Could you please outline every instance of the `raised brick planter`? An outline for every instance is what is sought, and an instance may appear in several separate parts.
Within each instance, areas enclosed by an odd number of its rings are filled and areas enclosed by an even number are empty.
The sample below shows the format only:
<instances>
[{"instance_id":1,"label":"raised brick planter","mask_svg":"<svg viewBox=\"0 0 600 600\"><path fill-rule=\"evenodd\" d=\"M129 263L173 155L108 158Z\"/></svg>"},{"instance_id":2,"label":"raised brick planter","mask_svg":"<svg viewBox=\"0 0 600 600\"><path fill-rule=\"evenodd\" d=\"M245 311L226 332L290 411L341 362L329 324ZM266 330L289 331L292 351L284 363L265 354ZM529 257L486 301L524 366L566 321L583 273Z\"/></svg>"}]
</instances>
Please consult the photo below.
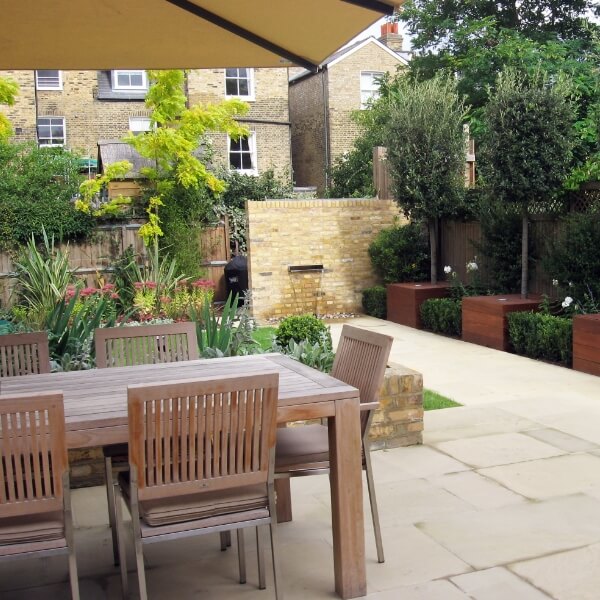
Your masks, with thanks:
<instances>
[{"instance_id":1,"label":"raised brick planter","mask_svg":"<svg viewBox=\"0 0 600 600\"><path fill-rule=\"evenodd\" d=\"M586 315L576 315L573 319L573 368L576 370L596 375L600 375L600 314L590 314Z\"/></svg>"},{"instance_id":2,"label":"raised brick planter","mask_svg":"<svg viewBox=\"0 0 600 600\"><path fill-rule=\"evenodd\" d=\"M446 282L434 284L424 282L422 283L405 283L389 284L387 287L387 319L396 323L420 329L422 328L420 309L421 304L426 300L433 298L443 298L449 295L449 284Z\"/></svg>"},{"instance_id":3,"label":"raised brick planter","mask_svg":"<svg viewBox=\"0 0 600 600\"><path fill-rule=\"evenodd\" d=\"M375 450L422 444L423 418L423 380L421 374L398 364L391 363L386 371L384 382L380 392L380 406L373 418L370 431L371 448Z\"/></svg>"},{"instance_id":4,"label":"raised brick planter","mask_svg":"<svg viewBox=\"0 0 600 600\"><path fill-rule=\"evenodd\" d=\"M509 295L465 297L462 301L462 337L464 341L475 343L495 349L507 351L509 347L508 322L506 316L509 312L538 310L540 300L538 296L522 299L519 294Z\"/></svg>"}]
</instances>

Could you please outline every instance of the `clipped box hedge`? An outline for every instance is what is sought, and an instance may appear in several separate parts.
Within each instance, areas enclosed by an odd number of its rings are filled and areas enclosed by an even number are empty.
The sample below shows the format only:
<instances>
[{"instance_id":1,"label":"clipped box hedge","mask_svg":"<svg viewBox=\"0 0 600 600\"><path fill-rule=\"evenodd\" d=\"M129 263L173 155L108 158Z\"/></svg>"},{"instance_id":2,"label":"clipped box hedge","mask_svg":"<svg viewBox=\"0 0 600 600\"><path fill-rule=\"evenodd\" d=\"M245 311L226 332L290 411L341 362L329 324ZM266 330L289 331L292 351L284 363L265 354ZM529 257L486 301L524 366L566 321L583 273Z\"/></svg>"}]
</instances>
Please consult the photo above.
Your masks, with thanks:
<instances>
[{"instance_id":1,"label":"clipped box hedge","mask_svg":"<svg viewBox=\"0 0 600 600\"><path fill-rule=\"evenodd\" d=\"M507 315L509 330L509 339L512 347L517 354L558 363L568 366L572 365L572 319L543 313L527 312L512 312Z\"/></svg>"},{"instance_id":2,"label":"clipped box hedge","mask_svg":"<svg viewBox=\"0 0 600 600\"><path fill-rule=\"evenodd\" d=\"M423 329L446 335L459 337L461 334L462 321L461 306L461 300L450 298L433 298L425 301L421 305L421 317Z\"/></svg>"}]
</instances>

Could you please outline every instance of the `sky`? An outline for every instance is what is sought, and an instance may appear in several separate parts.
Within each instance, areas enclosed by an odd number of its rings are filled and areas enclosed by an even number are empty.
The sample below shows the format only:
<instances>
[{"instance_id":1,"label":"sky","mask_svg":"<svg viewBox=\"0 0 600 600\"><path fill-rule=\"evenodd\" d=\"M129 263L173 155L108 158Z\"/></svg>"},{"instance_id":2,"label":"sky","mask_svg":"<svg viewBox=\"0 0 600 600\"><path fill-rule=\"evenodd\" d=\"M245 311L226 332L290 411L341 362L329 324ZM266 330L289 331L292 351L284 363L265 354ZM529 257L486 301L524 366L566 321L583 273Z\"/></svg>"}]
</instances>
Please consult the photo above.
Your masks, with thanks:
<instances>
[{"instance_id":1,"label":"sky","mask_svg":"<svg viewBox=\"0 0 600 600\"><path fill-rule=\"evenodd\" d=\"M374 36L375 38L379 38L381 34L381 24L384 23L386 18L382 16L382 18L351 40L348 45L360 40L364 39L370 36ZM409 36L404 29L404 23L399 22L399 31L403 36L404 40L403 45L403 50L410 50L411 48L410 40Z\"/></svg>"}]
</instances>

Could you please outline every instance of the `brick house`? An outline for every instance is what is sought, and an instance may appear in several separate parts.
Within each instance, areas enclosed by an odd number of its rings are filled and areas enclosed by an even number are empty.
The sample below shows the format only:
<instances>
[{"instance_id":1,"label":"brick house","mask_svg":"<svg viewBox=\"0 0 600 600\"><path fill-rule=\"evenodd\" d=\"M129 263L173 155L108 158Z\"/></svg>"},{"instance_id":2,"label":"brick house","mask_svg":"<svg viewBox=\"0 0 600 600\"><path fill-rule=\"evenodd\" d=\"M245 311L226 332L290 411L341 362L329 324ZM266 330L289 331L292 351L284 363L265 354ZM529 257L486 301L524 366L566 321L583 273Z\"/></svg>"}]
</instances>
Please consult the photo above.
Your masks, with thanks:
<instances>
[{"instance_id":1,"label":"brick house","mask_svg":"<svg viewBox=\"0 0 600 600\"><path fill-rule=\"evenodd\" d=\"M408 64L409 52L402 52L402 36L397 33L397 26L390 32L386 32L387 24L382 29L382 38L370 37L344 48L327 58L316 74L302 69L290 69L289 93L294 183L298 186L316 186L320 192L328 187L327 173L337 158L349 151L360 129L351 119L352 112L364 108L368 99L377 94L378 85L377 78L385 73L392 73Z\"/></svg>"},{"instance_id":2,"label":"brick house","mask_svg":"<svg viewBox=\"0 0 600 600\"><path fill-rule=\"evenodd\" d=\"M2 108L13 125L16 141L34 141L47 146L59 145L78 152L83 156L95 158L97 154L97 145L100 140L120 140L128 131L141 132L150 128L149 113L145 106L144 100L148 87L146 72L142 70L78 71L41 70L37 71L0 71L0 75L8 76L17 81L21 87L14 106ZM237 97L250 103L250 112L242 120L251 131L249 138L235 142L223 134L212 134L215 162L247 174L256 174L272 168L282 176L291 172L291 137L288 104L288 77L286 69L267 69L236 68L230 69L193 70L186 76L186 91L190 104L211 102L216 103L226 98Z\"/></svg>"}]
</instances>

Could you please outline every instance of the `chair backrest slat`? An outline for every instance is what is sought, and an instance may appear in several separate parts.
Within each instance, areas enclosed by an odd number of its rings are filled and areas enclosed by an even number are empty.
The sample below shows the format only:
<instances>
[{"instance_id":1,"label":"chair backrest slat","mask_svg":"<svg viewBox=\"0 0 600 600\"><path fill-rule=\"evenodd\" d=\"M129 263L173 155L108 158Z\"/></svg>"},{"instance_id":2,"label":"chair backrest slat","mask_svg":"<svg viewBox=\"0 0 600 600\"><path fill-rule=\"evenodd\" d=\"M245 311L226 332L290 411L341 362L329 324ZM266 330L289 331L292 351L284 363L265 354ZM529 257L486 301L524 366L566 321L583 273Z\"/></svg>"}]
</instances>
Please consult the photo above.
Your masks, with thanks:
<instances>
[{"instance_id":1,"label":"chair backrest slat","mask_svg":"<svg viewBox=\"0 0 600 600\"><path fill-rule=\"evenodd\" d=\"M62 509L63 499L62 477L67 467L67 455L64 418L63 397L61 393L44 393L40 394L24 394L0 398L0 518Z\"/></svg>"},{"instance_id":2,"label":"chair backrest slat","mask_svg":"<svg viewBox=\"0 0 600 600\"><path fill-rule=\"evenodd\" d=\"M129 435L129 462L136 469L140 499L166 497L208 489L225 489L234 486L266 482L272 474L272 452L274 448L278 391L278 373L260 373L250 376L233 376L169 382L153 385L137 385L128 387Z\"/></svg>"},{"instance_id":3,"label":"chair backrest slat","mask_svg":"<svg viewBox=\"0 0 600 600\"><path fill-rule=\"evenodd\" d=\"M393 341L393 337L382 334L350 326L344 324L332 369L332 376L359 389L361 402L369 403L378 401L380 389L383 383L386 368ZM367 414L362 414L361 419L363 434L367 421Z\"/></svg>"},{"instance_id":4,"label":"chair backrest slat","mask_svg":"<svg viewBox=\"0 0 600 600\"><path fill-rule=\"evenodd\" d=\"M199 358L196 328L194 322L184 322L164 325L151 325L135 327L124 327L100 328L95 330L95 342L96 364L98 368L141 365L193 360Z\"/></svg>"},{"instance_id":5,"label":"chair backrest slat","mask_svg":"<svg viewBox=\"0 0 600 600\"><path fill-rule=\"evenodd\" d=\"M50 373L50 367L48 339L45 332L25 333L0 335L0 377L8 377L32 374Z\"/></svg>"}]
</instances>

